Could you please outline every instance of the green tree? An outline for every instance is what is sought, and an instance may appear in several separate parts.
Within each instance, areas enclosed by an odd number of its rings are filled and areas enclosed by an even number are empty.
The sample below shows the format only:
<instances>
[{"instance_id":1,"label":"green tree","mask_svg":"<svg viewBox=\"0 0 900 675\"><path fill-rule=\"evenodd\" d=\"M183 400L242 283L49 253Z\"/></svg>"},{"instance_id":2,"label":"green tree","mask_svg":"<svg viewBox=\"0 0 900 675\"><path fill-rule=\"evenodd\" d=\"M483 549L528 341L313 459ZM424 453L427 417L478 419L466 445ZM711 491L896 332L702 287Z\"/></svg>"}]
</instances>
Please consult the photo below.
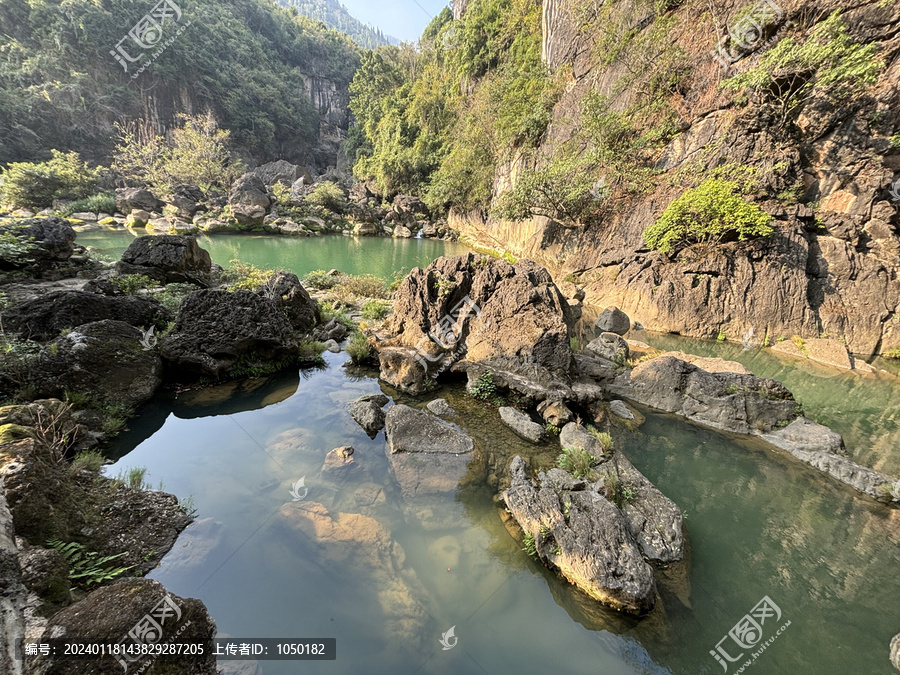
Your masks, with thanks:
<instances>
[{"instance_id":1,"label":"green tree","mask_svg":"<svg viewBox=\"0 0 900 675\"><path fill-rule=\"evenodd\" d=\"M743 241L753 237L769 236L775 231L769 225L772 217L754 204L748 203L736 193L738 188L736 184L715 179L707 179L695 188L691 188L669 204L659 219L644 231L644 240L648 247L667 254L680 245L701 242L711 247L730 237Z\"/></svg>"},{"instance_id":2,"label":"green tree","mask_svg":"<svg viewBox=\"0 0 900 675\"><path fill-rule=\"evenodd\" d=\"M79 199L91 195L96 189L100 173L99 168L91 169L75 152L65 153L51 149L51 160L44 162L21 162L11 163L6 171L2 173L2 201L13 205L27 207L49 207L54 199Z\"/></svg>"}]
</instances>

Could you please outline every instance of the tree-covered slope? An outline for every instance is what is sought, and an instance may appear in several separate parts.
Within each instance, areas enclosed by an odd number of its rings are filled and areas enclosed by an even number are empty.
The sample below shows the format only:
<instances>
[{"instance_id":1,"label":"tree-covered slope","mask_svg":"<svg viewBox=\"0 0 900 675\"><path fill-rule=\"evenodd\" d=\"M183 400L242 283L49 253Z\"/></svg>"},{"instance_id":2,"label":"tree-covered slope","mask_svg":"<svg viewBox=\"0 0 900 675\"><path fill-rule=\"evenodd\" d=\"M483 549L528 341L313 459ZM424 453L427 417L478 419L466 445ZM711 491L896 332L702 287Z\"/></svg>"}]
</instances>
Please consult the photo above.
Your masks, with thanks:
<instances>
[{"instance_id":1,"label":"tree-covered slope","mask_svg":"<svg viewBox=\"0 0 900 675\"><path fill-rule=\"evenodd\" d=\"M327 26L348 35L360 46L366 48L373 48L390 44L398 44L398 39L385 35L380 29L364 24L350 14L346 7L337 0L276 0L280 5L295 9L302 15L322 22Z\"/></svg>"},{"instance_id":2,"label":"tree-covered slope","mask_svg":"<svg viewBox=\"0 0 900 675\"><path fill-rule=\"evenodd\" d=\"M264 0L176 0L180 16L168 4L165 18L158 9L161 36L152 30L142 35L144 51L127 34L159 5L135 0L4 0L0 5L0 163L49 157L49 149L75 150L92 160L106 160L115 142L115 123L137 119L159 131L171 128L179 112L195 113L212 110L222 127L230 129L237 146L260 161L280 157L307 162L318 141L319 116L307 94L309 78L321 78L345 89L359 63L358 49L348 37ZM138 66L164 48L145 71L133 78Z\"/></svg>"}]
</instances>

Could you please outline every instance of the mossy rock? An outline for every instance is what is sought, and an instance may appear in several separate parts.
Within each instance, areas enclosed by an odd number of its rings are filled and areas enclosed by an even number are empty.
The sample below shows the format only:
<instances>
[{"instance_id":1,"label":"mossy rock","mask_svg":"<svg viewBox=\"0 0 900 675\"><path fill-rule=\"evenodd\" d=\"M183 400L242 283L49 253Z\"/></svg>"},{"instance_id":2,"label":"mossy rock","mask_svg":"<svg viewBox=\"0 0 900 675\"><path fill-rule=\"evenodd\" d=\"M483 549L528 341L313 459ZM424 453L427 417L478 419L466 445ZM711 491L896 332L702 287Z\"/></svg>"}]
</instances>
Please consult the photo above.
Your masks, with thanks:
<instances>
[{"instance_id":1,"label":"mossy rock","mask_svg":"<svg viewBox=\"0 0 900 675\"><path fill-rule=\"evenodd\" d=\"M35 438L33 430L27 427L11 423L0 426L0 444L10 443L29 438Z\"/></svg>"}]
</instances>

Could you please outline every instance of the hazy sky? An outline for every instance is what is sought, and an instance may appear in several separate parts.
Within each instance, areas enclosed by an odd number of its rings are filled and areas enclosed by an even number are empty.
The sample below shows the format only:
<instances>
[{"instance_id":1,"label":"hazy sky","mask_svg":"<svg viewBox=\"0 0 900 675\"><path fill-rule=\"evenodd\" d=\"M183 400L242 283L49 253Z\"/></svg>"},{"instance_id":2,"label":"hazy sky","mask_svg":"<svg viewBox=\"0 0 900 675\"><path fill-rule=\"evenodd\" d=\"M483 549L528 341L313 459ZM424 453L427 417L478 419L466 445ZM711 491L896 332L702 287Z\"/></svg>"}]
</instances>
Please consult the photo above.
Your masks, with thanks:
<instances>
[{"instance_id":1,"label":"hazy sky","mask_svg":"<svg viewBox=\"0 0 900 675\"><path fill-rule=\"evenodd\" d=\"M403 41L412 42L417 40L428 23L448 4L447 0L340 0L353 17L379 28L385 33Z\"/></svg>"}]
</instances>

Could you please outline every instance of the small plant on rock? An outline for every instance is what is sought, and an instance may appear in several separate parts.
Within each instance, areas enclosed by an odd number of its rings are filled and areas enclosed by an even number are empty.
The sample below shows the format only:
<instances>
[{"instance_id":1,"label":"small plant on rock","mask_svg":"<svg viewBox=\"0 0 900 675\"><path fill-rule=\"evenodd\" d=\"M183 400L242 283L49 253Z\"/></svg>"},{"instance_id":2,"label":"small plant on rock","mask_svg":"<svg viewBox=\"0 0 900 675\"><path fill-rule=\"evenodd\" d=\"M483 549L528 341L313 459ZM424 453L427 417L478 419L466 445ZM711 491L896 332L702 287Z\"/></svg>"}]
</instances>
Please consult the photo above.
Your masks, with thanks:
<instances>
[{"instance_id":1,"label":"small plant on rock","mask_svg":"<svg viewBox=\"0 0 900 675\"><path fill-rule=\"evenodd\" d=\"M86 589L113 580L134 567L133 565L125 567L116 567L108 564L113 561L124 556L125 552L114 555L101 557L97 552L88 551L83 544L75 542L65 543L58 539L49 539L46 545L62 554L69 566L69 579L78 586Z\"/></svg>"},{"instance_id":2,"label":"small plant on rock","mask_svg":"<svg viewBox=\"0 0 900 675\"><path fill-rule=\"evenodd\" d=\"M482 401L492 401L497 397L496 386L493 380L493 374L490 370L479 375L469 388L469 394L475 398Z\"/></svg>"},{"instance_id":3,"label":"small plant on rock","mask_svg":"<svg viewBox=\"0 0 900 675\"><path fill-rule=\"evenodd\" d=\"M594 480L595 474L593 468L599 461L584 449L576 448L564 448L562 452L558 457L556 463L558 467L570 473L576 478L585 478L590 480Z\"/></svg>"},{"instance_id":4,"label":"small plant on rock","mask_svg":"<svg viewBox=\"0 0 900 675\"><path fill-rule=\"evenodd\" d=\"M530 557L537 558L537 553L536 544L534 536L530 533L526 532L524 535L523 540L524 546L522 550L526 552Z\"/></svg>"}]
</instances>

